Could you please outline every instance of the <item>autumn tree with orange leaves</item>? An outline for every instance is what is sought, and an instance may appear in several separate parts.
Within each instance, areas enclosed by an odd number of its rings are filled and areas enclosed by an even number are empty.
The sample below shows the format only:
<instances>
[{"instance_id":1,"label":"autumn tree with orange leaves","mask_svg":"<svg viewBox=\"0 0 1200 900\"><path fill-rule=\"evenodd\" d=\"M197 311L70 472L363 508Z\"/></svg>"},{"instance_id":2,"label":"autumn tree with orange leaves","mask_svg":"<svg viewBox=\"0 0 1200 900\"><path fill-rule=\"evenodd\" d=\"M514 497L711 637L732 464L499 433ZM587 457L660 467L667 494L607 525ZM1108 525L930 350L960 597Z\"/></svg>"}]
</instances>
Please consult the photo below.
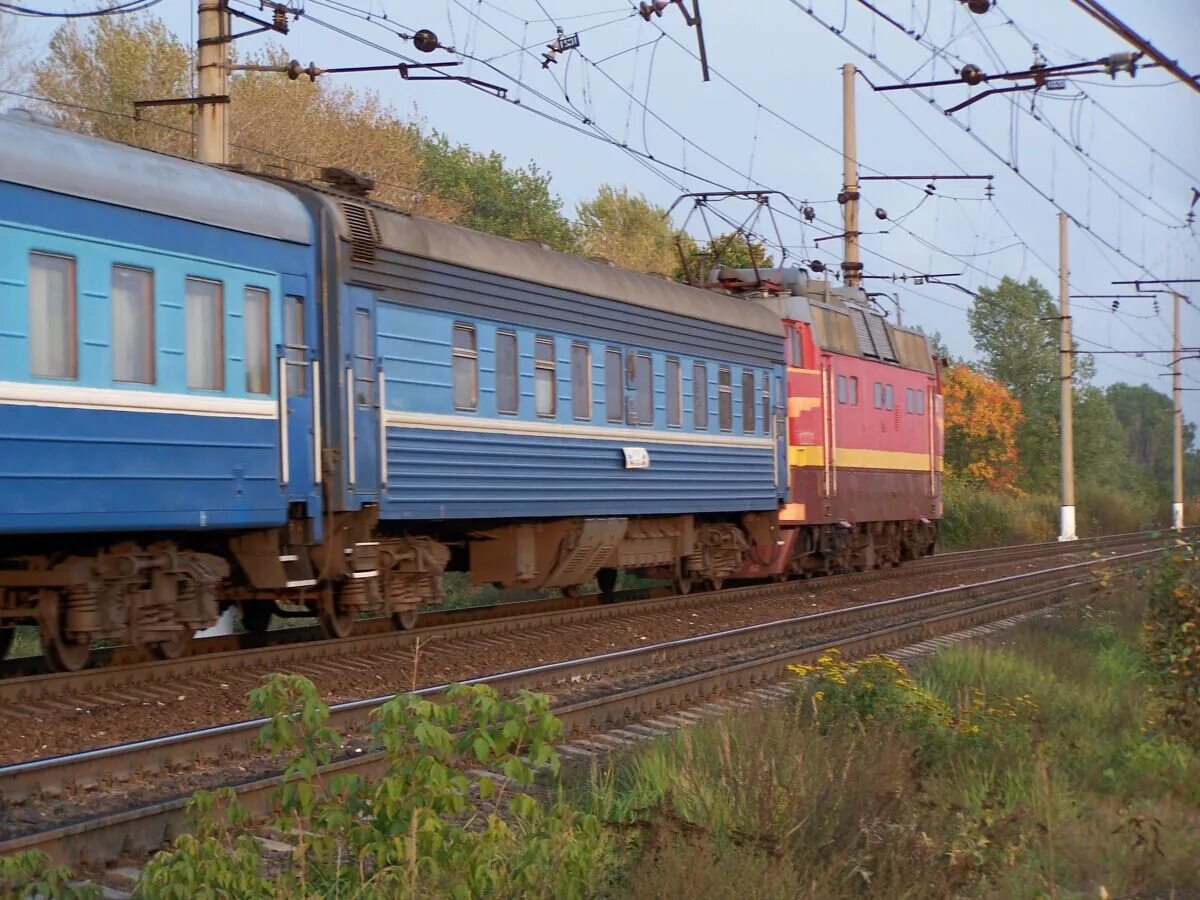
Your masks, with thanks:
<instances>
[{"instance_id":1,"label":"autumn tree with orange leaves","mask_svg":"<svg viewBox=\"0 0 1200 900\"><path fill-rule=\"evenodd\" d=\"M945 370L942 377L945 409L945 463L947 474L994 491L1013 489L1020 470L1015 431L1022 419L1021 406L1004 385L965 364L957 364Z\"/></svg>"}]
</instances>

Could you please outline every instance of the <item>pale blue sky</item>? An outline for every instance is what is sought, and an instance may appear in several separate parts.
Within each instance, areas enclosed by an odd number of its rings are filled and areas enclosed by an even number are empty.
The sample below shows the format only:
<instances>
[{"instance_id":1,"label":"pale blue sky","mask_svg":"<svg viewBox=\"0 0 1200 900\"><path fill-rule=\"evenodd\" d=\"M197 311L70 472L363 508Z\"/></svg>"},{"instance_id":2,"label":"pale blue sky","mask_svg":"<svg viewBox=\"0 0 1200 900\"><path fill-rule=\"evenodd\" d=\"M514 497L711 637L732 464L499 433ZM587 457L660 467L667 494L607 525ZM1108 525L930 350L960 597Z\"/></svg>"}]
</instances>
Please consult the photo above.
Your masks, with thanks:
<instances>
[{"instance_id":1,"label":"pale blue sky","mask_svg":"<svg viewBox=\"0 0 1200 900\"><path fill-rule=\"evenodd\" d=\"M244 54L272 41L303 62L327 66L384 64L395 60L385 49L425 61L461 58L441 51L424 57L394 33L426 27L470 58L459 72L509 87L509 103L456 83L406 82L390 74L328 76L379 91L397 110L480 150L497 150L516 165L531 161L550 173L568 214L603 183L627 186L665 207L682 191L704 189L706 179L730 187L766 186L812 204L819 220L805 228L784 200L778 230L791 256L840 261L840 241L812 241L840 229L841 63L854 62L878 85L894 82L887 72L829 30L829 24L896 72L916 80L953 77L951 65L853 0L705 0L702 9L712 82L701 82L695 36L674 6L648 24L623 0L427 0L305 0L306 14L286 37L251 37L238 44ZM1200 236L1181 226L1194 186L1200 187L1200 95L1156 68L1112 79L1102 75L1074 80L1061 92L990 96L953 117L1095 232L1071 227L1072 286L1077 294L1125 293L1111 279L1200 277ZM877 94L858 81L859 156L862 174L994 174L995 201L986 200L979 182L943 182L925 202L923 184L864 183L864 231L863 245L867 273L966 272L954 281L972 287L994 284L1002 274L1037 278L1057 296L1056 208L926 100L910 92ZM1091 59L1129 48L1066 0L1005 0L985 16L973 16L958 0L877 0L876 7L922 32L922 39L991 73L1028 67L1033 40L1052 65ZM1120 300L1120 315L1110 312L1110 299L1074 302L1075 327L1082 349L1170 347L1170 302L1161 296L1157 316L1150 300ZM1200 4L1195 0L1110 0L1109 8L1192 72L1200 71ZM949 287L900 285L905 320L942 333L955 354L973 355L965 312L971 298ZM1122 380L1169 389L1165 354L1146 358L1097 355L1099 384ZM186 43L194 39L192 0L166 0L155 9ZM581 47L544 71L539 56L556 31L580 32ZM1191 286L1196 305L1183 310L1184 345L1200 345L1200 286ZM655 163L540 117L536 109L655 157ZM968 88L956 85L932 92L943 108L968 97ZM89 0L28 0L43 9L89 9ZM40 53L51 26L21 21ZM382 48L369 48L317 23L314 18L370 39ZM1200 390L1184 394L1187 418L1200 421ZM1185 387L1200 388L1200 361L1185 362ZM749 204L719 206L735 222L747 219ZM774 242L774 225L760 217L755 229ZM880 222L871 213L878 205L902 223ZM705 227L693 216L688 228L701 237ZM374 24L347 11L371 11Z\"/></svg>"}]
</instances>

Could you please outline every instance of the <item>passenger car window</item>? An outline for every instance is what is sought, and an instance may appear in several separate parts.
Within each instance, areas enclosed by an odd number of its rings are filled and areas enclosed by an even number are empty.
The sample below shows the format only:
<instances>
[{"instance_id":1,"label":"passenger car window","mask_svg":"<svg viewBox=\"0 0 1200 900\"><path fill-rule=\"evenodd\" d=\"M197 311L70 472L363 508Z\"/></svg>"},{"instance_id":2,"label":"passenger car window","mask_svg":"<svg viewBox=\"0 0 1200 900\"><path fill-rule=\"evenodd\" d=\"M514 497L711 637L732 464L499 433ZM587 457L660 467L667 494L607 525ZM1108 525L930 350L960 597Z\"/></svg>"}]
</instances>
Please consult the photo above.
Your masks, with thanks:
<instances>
[{"instance_id":1,"label":"passenger car window","mask_svg":"<svg viewBox=\"0 0 1200 900\"><path fill-rule=\"evenodd\" d=\"M590 350L586 345L575 343L571 349L571 365L572 405L573 417L578 420L590 420L592 416L591 379L591 369Z\"/></svg>"},{"instance_id":2,"label":"passenger car window","mask_svg":"<svg viewBox=\"0 0 1200 900\"><path fill-rule=\"evenodd\" d=\"M748 435L755 431L756 414L755 376L752 371L742 371L742 394L743 432Z\"/></svg>"},{"instance_id":3,"label":"passenger car window","mask_svg":"<svg viewBox=\"0 0 1200 900\"><path fill-rule=\"evenodd\" d=\"M294 295L287 295L284 300L283 329L284 333L284 350L286 359L287 391L288 396L303 396L307 395L306 370L308 349L305 336L304 299Z\"/></svg>"},{"instance_id":4,"label":"passenger car window","mask_svg":"<svg viewBox=\"0 0 1200 900\"><path fill-rule=\"evenodd\" d=\"M847 381L846 376L838 375L836 391L837 395L837 402L843 404L847 402Z\"/></svg>"},{"instance_id":5,"label":"passenger car window","mask_svg":"<svg viewBox=\"0 0 1200 900\"><path fill-rule=\"evenodd\" d=\"M858 378L855 376L850 376L848 380L848 403L851 405L858 406Z\"/></svg>"},{"instance_id":6,"label":"passenger car window","mask_svg":"<svg viewBox=\"0 0 1200 900\"><path fill-rule=\"evenodd\" d=\"M535 339L535 404L537 415L545 417L554 417L556 413L556 369L554 340L548 337L540 336Z\"/></svg>"},{"instance_id":7,"label":"passenger car window","mask_svg":"<svg viewBox=\"0 0 1200 900\"><path fill-rule=\"evenodd\" d=\"M496 400L498 413L515 414L519 409L519 387L517 341L515 333L507 331L498 331L496 335L495 356Z\"/></svg>"},{"instance_id":8,"label":"passenger car window","mask_svg":"<svg viewBox=\"0 0 1200 900\"><path fill-rule=\"evenodd\" d=\"M706 363L694 363L692 379L693 423L695 428L699 430L708 430L708 393L707 370Z\"/></svg>"},{"instance_id":9,"label":"passenger car window","mask_svg":"<svg viewBox=\"0 0 1200 900\"><path fill-rule=\"evenodd\" d=\"M112 332L113 381L127 383L153 384L155 380L154 363L155 347L154 318L153 275L149 270L118 265L113 265L110 277L110 296Z\"/></svg>"},{"instance_id":10,"label":"passenger car window","mask_svg":"<svg viewBox=\"0 0 1200 900\"><path fill-rule=\"evenodd\" d=\"M605 352L605 394L606 416L609 422L623 422L625 417L624 402L624 377L621 351L609 347Z\"/></svg>"},{"instance_id":11,"label":"passenger car window","mask_svg":"<svg viewBox=\"0 0 1200 900\"><path fill-rule=\"evenodd\" d=\"M635 356L634 377L634 385L636 400L636 424L650 426L654 425L654 402L652 357L648 354L640 353Z\"/></svg>"},{"instance_id":12,"label":"passenger car window","mask_svg":"<svg viewBox=\"0 0 1200 900\"><path fill-rule=\"evenodd\" d=\"M452 366L454 405L456 409L472 411L477 410L478 392L476 335L474 326L456 323L453 327Z\"/></svg>"},{"instance_id":13,"label":"passenger car window","mask_svg":"<svg viewBox=\"0 0 1200 900\"><path fill-rule=\"evenodd\" d=\"M243 318L245 387L246 393L270 394L269 303L269 293L265 289L249 287L244 291Z\"/></svg>"},{"instance_id":14,"label":"passenger car window","mask_svg":"<svg viewBox=\"0 0 1200 900\"><path fill-rule=\"evenodd\" d=\"M39 377L77 379L76 295L76 262L74 258L34 252L29 256L29 354L31 375Z\"/></svg>"},{"instance_id":15,"label":"passenger car window","mask_svg":"<svg viewBox=\"0 0 1200 900\"><path fill-rule=\"evenodd\" d=\"M667 426L678 427L682 425L682 392L681 367L678 359L668 358L665 363L665 409Z\"/></svg>"},{"instance_id":16,"label":"passenger car window","mask_svg":"<svg viewBox=\"0 0 1200 900\"><path fill-rule=\"evenodd\" d=\"M762 429L764 434L770 433L773 416L772 415L770 389L770 376L768 372L762 373L761 391L762 413Z\"/></svg>"},{"instance_id":17,"label":"passenger car window","mask_svg":"<svg viewBox=\"0 0 1200 900\"><path fill-rule=\"evenodd\" d=\"M722 366L718 371L718 404L719 430L726 432L732 431L733 419L733 400L731 370Z\"/></svg>"},{"instance_id":18,"label":"passenger car window","mask_svg":"<svg viewBox=\"0 0 1200 900\"><path fill-rule=\"evenodd\" d=\"M223 283L188 276L186 280L185 297L186 367L188 388L199 390L224 390Z\"/></svg>"}]
</instances>

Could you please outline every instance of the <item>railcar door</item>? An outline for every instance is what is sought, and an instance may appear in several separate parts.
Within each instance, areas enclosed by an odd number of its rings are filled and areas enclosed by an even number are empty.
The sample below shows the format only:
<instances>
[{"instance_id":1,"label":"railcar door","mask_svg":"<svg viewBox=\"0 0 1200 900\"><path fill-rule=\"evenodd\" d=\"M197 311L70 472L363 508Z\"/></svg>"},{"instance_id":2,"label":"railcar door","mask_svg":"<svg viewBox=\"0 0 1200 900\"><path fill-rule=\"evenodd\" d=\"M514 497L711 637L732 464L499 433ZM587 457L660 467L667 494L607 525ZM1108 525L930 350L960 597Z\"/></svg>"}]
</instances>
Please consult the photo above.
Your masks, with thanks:
<instances>
[{"instance_id":1,"label":"railcar door","mask_svg":"<svg viewBox=\"0 0 1200 900\"><path fill-rule=\"evenodd\" d=\"M280 406L281 453L281 482L288 500L309 503L309 515L318 515L320 499L316 484L320 479L317 424L314 409L315 388L312 337L315 331L315 322L307 295L306 281L303 277L284 275L283 286L281 340L277 348L275 373Z\"/></svg>"},{"instance_id":2,"label":"railcar door","mask_svg":"<svg viewBox=\"0 0 1200 900\"><path fill-rule=\"evenodd\" d=\"M378 364L374 297L370 291L360 288L350 288L344 310L343 332L344 352L343 389L345 393L347 480L353 506L378 502L382 479L381 463L385 461L380 445L381 434L382 370Z\"/></svg>"}]
</instances>

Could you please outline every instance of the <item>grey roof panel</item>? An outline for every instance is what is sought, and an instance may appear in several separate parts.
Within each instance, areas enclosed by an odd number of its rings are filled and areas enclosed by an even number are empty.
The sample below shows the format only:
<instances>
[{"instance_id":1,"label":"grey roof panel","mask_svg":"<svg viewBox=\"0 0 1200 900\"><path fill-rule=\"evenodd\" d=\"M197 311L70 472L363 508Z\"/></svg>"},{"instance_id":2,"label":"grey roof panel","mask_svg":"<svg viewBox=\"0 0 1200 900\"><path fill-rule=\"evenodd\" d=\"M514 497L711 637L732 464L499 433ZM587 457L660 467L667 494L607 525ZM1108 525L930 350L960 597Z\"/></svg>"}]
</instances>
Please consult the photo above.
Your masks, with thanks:
<instances>
[{"instance_id":1,"label":"grey roof panel","mask_svg":"<svg viewBox=\"0 0 1200 900\"><path fill-rule=\"evenodd\" d=\"M545 285L626 302L634 305L771 335L784 335L778 309L752 301L684 285L664 278L643 274L571 254L554 251L533 242L512 240L403 213L372 202L379 246L417 256ZM343 203L364 205L353 198L343 198L322 190L322 195L339 224L342 237L350 242L352 235L343 208Z\"/></svg>"},{"instance_id":2,"label":"grey roof panel","mask_svg":"<svg viewBox=\"0 0 1200 900\"><path fill-rule=\"evenodd\" d=\"M72 132L33 121L19 114L0 115L0 180L260 236L304 244L311 243L311 218L297 197L280 187L248 176Z\"/></svg>"}]
</instances>

